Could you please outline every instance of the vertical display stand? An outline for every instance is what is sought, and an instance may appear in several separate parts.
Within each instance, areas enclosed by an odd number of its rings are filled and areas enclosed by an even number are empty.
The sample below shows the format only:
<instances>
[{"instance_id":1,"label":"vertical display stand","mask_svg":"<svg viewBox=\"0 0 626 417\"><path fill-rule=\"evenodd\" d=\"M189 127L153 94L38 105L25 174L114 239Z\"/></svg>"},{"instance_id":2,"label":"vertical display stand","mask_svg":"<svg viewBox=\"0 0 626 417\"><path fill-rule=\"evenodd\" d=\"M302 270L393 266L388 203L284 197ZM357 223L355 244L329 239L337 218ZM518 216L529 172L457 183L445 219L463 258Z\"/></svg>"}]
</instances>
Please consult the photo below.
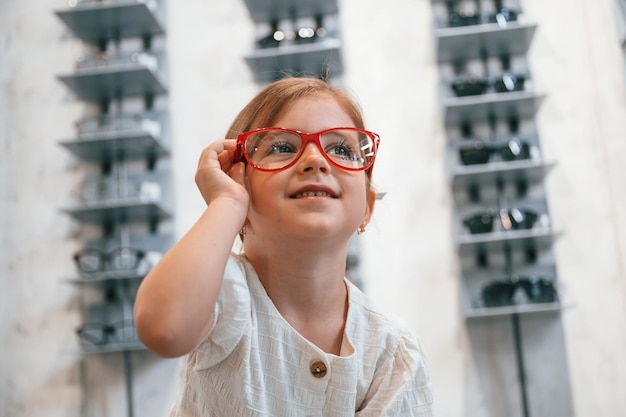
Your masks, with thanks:
<instances>
[{"instance_id":1,"label":"vertical display stand","mask_svg":"<svg viewBox=\"0 0 626 417\"><path fill-rule=\"evenodd\" d=\"M86 174L76 204L63 210L87 229L95 227L100 230L100 237L89 236L83 249L74 255L78 275L66 280L80 287L83 323L76 331L82 355L81 372L85 392L88 388L86 359L121 353L126 401L126 415L134 416L133 367L132 352L146 350L136 336L132 312L135 293L142 279L172 243L172 232L167 230L168 222L172 217L171 184L167 157L170 149L167 110L167 70L165 58L164 26L165 0L148 2L141 1L107 2L85 0L68 3L69 7L54 12L77 39L82 41L84 52L77 61L73 72L57 77L85 106L85 116L75 123L77 136L59 143L75 156ZM82 413L89 413L87 401L83 401ZM94 176L94 168L100 172Z\"/></svg>"},{"instance_id":2,"label":"vertical display stand","mask_svg":"<svg viewBox=\"0 0 626 417\"><path fill-rule=\"evenodd\" d=\"M454 202L453 228L459 254L462 309L465 317L474 360L477 365L474 377L481 383L470 383L468 407L479 415L506 415L510 417L572 416L572 402L560 315L562 307L559 292L560 286L551 243L561 234L552 228L543 180L555 163L543 159L538 131L534 119L545 96L536 91L526 55L537 27L525 17L519 1L433 0L436 50L441 83L440 87L446 135L447 163ZM552 359L549 365L541 362L548 357ZM554 376L561 380L554 388Z\"/></svg>"}]
</instances>

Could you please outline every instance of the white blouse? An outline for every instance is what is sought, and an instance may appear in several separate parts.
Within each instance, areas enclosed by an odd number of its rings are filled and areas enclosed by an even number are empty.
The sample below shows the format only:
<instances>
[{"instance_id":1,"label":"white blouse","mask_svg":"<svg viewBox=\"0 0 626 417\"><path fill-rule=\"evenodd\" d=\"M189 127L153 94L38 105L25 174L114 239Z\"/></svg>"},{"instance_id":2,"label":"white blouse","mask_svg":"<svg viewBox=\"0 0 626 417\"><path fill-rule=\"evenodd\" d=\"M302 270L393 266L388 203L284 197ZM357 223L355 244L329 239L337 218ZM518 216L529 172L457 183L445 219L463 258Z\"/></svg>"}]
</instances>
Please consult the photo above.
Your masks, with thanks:
<instances>
[{"instance_id":1,"label":"white blouse","mask_svg":"<svg viewBox=\"0 0 626 417\"><path fill-rule=\"evenodd\" d=\"M425 357L419 342L410 331L377 312L362 292L346 279L349 292L349 307L340 356L326 353L300 335L278 312L245 256L233 255L228 262L214 317L214 324L203 341L183 361L181 390L171 412L170 417L207 417L211 416L238 417L276 416L287 417L320 416L375 416L432 417L432 394Z\"/></svg>"}]
</instances>

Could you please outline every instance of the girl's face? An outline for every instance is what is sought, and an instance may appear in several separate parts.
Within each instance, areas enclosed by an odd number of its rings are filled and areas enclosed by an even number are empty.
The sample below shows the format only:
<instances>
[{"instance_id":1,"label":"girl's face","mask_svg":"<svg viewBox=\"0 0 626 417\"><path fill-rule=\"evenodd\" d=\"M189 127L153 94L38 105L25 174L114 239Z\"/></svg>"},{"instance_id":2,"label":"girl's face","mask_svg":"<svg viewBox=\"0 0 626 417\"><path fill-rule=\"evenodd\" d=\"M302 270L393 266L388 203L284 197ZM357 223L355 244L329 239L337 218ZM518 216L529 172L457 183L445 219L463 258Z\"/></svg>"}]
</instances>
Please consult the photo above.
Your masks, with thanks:
<instances>
[{"instance_id":1,"label":"girl's face","mask_svg":"<svg viewBox=\"0 0 626 417\"><path fill-rule=\"evenodd\" d=\"M348 240L359 226L367 224L372 214L376 194L367 185L367 177L365 171L345 171L330 164L316 145L312 143L308 143L298 161L291 167L281 171L271 172L264 172L247 165L246 172L251 201L248 215L249 233L262 237L263 241L274 238L284 241L285 237L328 240L335 238L342 240ZM328 95L303 98L291 104L274 123L273 127L282 127L311 133L334 127L355 127L353 121L332 96ZM248 240L253 236L246 236Z\"/></svg>"}]
</instances>

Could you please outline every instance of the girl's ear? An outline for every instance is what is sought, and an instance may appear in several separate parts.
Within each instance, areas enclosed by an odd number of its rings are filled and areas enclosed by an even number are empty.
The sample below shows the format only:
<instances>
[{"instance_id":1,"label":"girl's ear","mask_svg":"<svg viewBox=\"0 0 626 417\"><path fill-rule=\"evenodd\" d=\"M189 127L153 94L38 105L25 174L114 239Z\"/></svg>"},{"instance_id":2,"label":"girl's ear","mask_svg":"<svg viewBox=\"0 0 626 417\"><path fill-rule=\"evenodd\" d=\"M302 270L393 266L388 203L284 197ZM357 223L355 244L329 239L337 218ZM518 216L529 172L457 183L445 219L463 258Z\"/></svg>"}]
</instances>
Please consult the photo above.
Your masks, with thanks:
<instances>
[{"instance_id":1,"label":"girl's ear","mask_svg":"<svg viewBox=\"0 0 626 417\"><path fill-rule=\"evenodd\" d=\"M366 204L365 215L362 224L364 226L368 224L373 214L375 204L376 200L376 192L371 188L366 191Z\"/></svg>"}]
</instances>

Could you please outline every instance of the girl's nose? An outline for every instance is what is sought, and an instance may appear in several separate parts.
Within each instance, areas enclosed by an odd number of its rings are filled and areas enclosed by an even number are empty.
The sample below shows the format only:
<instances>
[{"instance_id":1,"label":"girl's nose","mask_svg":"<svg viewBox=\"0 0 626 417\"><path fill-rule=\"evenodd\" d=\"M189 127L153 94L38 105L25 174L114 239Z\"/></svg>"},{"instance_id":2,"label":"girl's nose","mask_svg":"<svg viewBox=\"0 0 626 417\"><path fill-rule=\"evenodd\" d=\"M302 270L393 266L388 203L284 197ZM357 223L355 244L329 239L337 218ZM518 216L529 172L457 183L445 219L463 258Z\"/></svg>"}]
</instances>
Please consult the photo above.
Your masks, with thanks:
<instances>
[{"instance_id":1,"label":"girl's nose","mask_svg":"<svg viewBox=\"0 0 626 417\"><path fill-rule=\"evenodd\" d=\"M316 171L319 170L323 172L328 172L330 166L328 161L323 153L315 143L307 143L304 148L298 164L300 169L304 172Z\"/></svg>"}]
</instances>

